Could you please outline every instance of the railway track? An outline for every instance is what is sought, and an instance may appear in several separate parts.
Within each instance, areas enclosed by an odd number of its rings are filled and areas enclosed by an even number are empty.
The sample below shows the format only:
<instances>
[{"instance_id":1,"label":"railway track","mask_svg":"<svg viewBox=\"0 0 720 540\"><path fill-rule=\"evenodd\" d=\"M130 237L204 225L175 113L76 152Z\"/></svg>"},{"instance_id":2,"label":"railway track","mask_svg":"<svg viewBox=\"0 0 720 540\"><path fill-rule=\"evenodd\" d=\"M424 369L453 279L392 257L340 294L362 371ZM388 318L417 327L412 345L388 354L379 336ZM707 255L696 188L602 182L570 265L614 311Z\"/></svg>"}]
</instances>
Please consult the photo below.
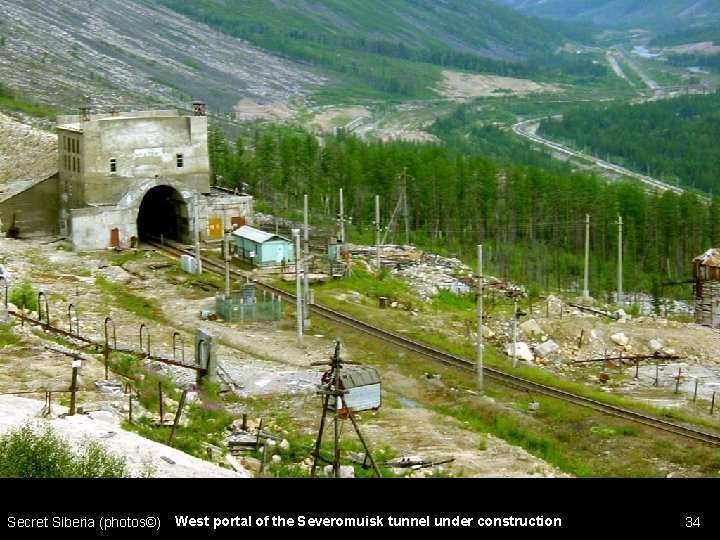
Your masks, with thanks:
<instances>
[{"instance_id":1,"label":"railway track","mask_svg":"<svg viewBox=\"0 0 720 540\"><path fill-rule=\"evenodd\" d=\"M484 378L506 386L557 399L660 430L682 436L688 439L710 445L720 447L720 435L663 419L644 413L609 404L510 374L495 368L484 366L483 371ZM388 331L318 304L313 304L308 307L311 312L340 324L442 363L471 372L476 372L476 363L468 359ZM145 242L151 246L167 254L178 257L183 254L195 256L193 251L173 243ZM295 303L295 296L271 285L255 280L256 286L278 295L290 303ZM202 257L203 269L209 272L224 274L225 269L223 261ZM231 267L230 272L235 279L251 280L250 274Z\"/></svg>"}]
</instances>

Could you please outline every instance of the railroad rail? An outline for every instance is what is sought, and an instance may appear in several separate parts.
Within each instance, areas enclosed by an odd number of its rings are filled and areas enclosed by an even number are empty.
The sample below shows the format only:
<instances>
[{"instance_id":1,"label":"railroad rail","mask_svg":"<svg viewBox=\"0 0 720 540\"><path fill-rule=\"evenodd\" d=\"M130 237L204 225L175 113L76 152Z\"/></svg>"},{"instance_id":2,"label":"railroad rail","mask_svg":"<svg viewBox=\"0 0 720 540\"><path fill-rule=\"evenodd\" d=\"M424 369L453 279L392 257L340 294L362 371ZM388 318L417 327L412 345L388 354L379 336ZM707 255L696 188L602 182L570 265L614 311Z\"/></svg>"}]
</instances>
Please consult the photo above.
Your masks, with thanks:
<instances>
[{"instance_id":1,"label":"railroad rail","mask_svg":"<svg viewBox=\"0 0 720 540\"><path fill-rule=\"evenodd\" d=\"M685 437L694 441L720 447L720 435L666 420L651 415L612 405L567 391L532 381L516 375L510 374L496 368L483 366L483 374L485 378L506 386L557 399L650 427ZM476 363L471 360L428 345L409 338L377 327L347 315L315 303L308 306L310 311L332 321L442 363L472 372L476 372ZM194 256L194 250L166 241L162 244L146 240L145 242L156 249L175 256L186 254ZM296 299L294 295L268 284L255 280L256 286L278 295L290 303L295 303ZM202 257L203 270L215 273L225 273L224 261ZM252 280L250 273L231 268L229 273L236 278Z\"/></svg>"}]
</instances>

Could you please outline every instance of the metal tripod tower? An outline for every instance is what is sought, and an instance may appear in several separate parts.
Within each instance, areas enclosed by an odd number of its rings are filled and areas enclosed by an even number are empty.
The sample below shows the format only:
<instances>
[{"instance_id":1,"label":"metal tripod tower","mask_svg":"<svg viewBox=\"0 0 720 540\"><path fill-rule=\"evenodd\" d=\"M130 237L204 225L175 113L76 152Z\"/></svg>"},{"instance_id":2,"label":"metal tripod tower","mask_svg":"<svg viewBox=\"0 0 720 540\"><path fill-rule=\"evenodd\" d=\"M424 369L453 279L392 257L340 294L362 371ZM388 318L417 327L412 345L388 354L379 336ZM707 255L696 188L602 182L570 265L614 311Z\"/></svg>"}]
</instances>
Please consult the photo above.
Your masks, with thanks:
<instances>
[{"instance_id":1,"label":"metal tripod tower","mask_svg":"<svg viewBox=\"0 0 720 540\"><path fill-rule=\"evenodd\" d=\"M349 392L344 389L341 381L344 364L358 364L354 362L345 362L340 357L340 340L337 339L334 353L329 362L314 362L310 365L329 365L331 369L323 374L321 381L322 383L317 393L323 396L323 406L321 420L318 434L314 449L312 453L314 459L311 471L311 477L315 477L319 460L332 465L334 477L340 477L340 448L339 444L340 430L340 421L348 417L365 451L365 463L369 460L376 476L381 478L381 472L375 461L354 417L355 413L353 408L347 406L343 398ZM319 453L328 413L332 415L334 422L334 432L333 437L334 443L332 459L326 459Z\"/></svg>"}]
</instances>

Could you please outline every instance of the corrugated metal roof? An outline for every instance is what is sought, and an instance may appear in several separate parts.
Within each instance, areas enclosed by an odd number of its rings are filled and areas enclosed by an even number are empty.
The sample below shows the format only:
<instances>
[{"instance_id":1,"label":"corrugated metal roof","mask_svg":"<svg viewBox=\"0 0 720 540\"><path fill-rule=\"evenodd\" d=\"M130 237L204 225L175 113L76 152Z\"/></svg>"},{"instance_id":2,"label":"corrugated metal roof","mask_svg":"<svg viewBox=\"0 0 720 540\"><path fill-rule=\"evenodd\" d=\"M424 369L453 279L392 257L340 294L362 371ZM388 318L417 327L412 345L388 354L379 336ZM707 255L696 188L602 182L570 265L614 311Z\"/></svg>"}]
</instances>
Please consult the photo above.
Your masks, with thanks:
<instances>
[{"instance_id":1,"label":"corrugated metal roof","mask_svg":"<svg viewBox=\"0 0 720 540\"><path fill-rule=\"evenodd\" d=\"M693 263L699 264L712 267L720 267L720 248L710 248L703 254L694 258Z\"/></svg>"},{"instance_id":2,"label":"corrugated metal roof","mask_svg":"<svg viewBox=\"0 0 720 540\"><path fill-rule=\"evenodd\" d=\"M235 230L232 234L242 238L244 238L260 244L264 243L274 238L278 238L288 242L290 242L289 240L279 235L259 230L247 225L244 225Z\"/></svg>"},{"instance_id":3,"label":"corrugated metal roof","mask_svg":"<svg viewBox=\"0 0 720 540\"><path fill-rule=\"evenodd\" d=\"M340 372L340 383L342 388L346 390L357 387L380 383L380 379L377 370L373 367L361 365L345 365Z\"/></svg>"}]
</instances>

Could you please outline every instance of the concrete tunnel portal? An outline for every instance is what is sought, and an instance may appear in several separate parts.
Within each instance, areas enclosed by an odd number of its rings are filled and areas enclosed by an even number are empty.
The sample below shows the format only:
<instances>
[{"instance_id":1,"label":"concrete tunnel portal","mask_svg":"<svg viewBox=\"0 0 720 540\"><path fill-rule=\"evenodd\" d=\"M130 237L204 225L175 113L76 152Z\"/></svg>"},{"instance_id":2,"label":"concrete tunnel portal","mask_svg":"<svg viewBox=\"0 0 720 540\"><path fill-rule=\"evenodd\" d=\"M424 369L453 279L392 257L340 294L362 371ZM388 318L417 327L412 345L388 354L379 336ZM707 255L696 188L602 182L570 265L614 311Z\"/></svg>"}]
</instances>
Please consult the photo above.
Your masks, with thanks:
<instances>
[{"instance_id":1,"label":"concrete tunnel portal","mask_svg":"<svg viewBox=\"0 0 720 540\"><path fill-rule=\"evenodd\" d=\"M152 188L146 193L142 200L138 211L137 222L138 235L140 239L164 238L169 240L184 241L188 238L188 217L187 206L182 196L175 188L165 185L160 185Z\"/></svg>"}]
</instances>

